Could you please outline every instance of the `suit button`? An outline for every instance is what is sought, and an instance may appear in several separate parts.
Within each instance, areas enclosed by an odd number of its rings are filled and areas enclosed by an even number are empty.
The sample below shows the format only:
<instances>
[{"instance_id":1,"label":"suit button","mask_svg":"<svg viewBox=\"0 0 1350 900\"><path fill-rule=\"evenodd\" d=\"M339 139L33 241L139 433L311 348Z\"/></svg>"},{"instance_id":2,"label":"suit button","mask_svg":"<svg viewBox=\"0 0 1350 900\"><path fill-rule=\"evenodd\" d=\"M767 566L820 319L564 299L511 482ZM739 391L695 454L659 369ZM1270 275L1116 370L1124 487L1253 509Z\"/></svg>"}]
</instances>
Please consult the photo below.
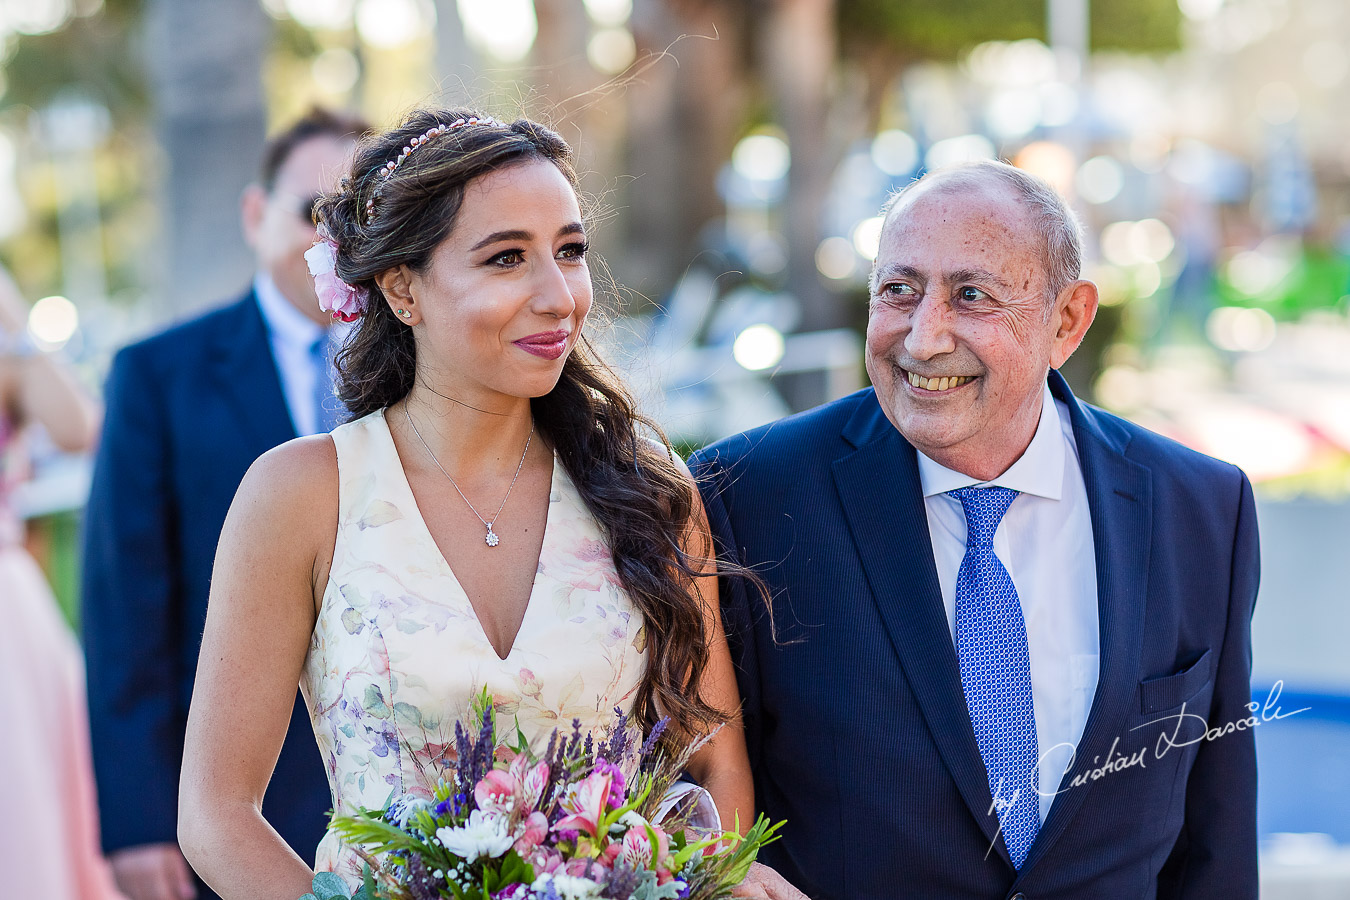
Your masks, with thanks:
<instances>
[{"instance_id":1,"label":"suit button","mask_svg":"<svg viewBox=\"0 0 1350 900\"><path fill-rule=\"evenodd\" d=\"M1026 900L1026 897L1023 893L1019 892L1011 896L1008 900Z\"/></svg>"}]
</instances>

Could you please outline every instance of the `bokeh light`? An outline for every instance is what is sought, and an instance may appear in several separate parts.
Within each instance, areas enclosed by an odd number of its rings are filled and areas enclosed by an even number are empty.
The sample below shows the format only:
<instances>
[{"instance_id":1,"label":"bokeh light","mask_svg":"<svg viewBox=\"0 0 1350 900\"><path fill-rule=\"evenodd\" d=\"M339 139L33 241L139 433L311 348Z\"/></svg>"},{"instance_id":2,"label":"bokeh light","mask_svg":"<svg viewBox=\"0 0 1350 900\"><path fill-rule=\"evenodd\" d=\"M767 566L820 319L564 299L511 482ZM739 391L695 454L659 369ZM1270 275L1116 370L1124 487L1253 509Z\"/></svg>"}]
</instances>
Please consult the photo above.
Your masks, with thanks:
<instances>
[{"instance_id":1,"label":"bokeh light","mask_svg":"<svg viewBox=\"0 0 1350 900\"><path fill-rule=\"evenodd\" d=\"M78 310L70 300L62 296L56 295L43 298L37 301L30 310L27 324L31 336L40 347L48 350L57 349L65 345L75 333L79 325Z\"/></svg>"},{"instance_id":2,"label":"bokeh light","mask_svg":"<svg viewBox=\"0 0 1350 900\"><path fill-rule=\"evenodd\" d=\"M986 159L995 159L997 156L995 147L987 137L977 134L968 134L939 141L933 144L925 155L925 166L931 169Z\"/></svg>"},{"instance_id":3,"label":"bokeh light","mask_svg":"<svg viewBox=\"0 0 1350 900\"><path fill-rule=\"evenodd\" d=\"M1206 321L1206 334L1218 348L1231 352L1258 352L1270 346L1276 337L1277 327L1274 318L1265 310L1253 308L1219 307L1211 312Z\"/></svg>"},{"instance_id":4,"label":"bokeh light","mask_svg":"<svg viewBox=\"0 0 1350 900\"><path fill-rule=\"evenodd\" d=\"M1225 0L1178 0L1178 6L1183 15L1190 19L1198 21L1206 21L1215 17L1220 12Z\"/></svg>"},{"instance_id":5,"label":"bokeh light","mask_svg":"<svg viewBox=\"0 0 1350 900\"><path fill-rule=\"evenodd\" d=\"M284 11L299 24L307 28L316 29L345 29L352 24L355 5L355 0L285 0Z\"/></svg>"},{"instance_id":6,"label":"bokeh light","mask_svg":"<svg viewBox=\"0 0 1350 900\"><path fill-rule=\"evenodd\" d=\"M779 180L787 175L790 165L790 152L787 142L777 135L761 133L744 137L734 148L731 160L733 170L742 177L752 181L770 182Z\"/></svg>"},{"instance_id":7,"label":"bokeh light","mask_svg":"<svg viewBox=\"0 0 1350 900\"><path fill-rule=\"evenodd\" d=\"M0 5L0 37L13 33L28 35L36 35L47 34L58 30L64 26L74 12L71 0L13 0Z\"/></svg>"},{"instance_id":8,"label":"bokeh light","mask_svg":"<svg viewBox=\"0 0 1350 900\"><path fill-rule=\"evenodd\" d=\"M626 27L607 27L597 30L592 36L587 46L587 58L598 71L608 74L617 74L628 68L636 57L636 47L633 35Z\"/></svg>"},{"instance_id":9,"label":"bokeh light","mask_svg":"<svg viewBox=\"0 0 1350 900\"><path fill-rule=\"evenodd\" d=\"M904 131L896 129L881 131L871 142L870 154L872 161L882 172L892 176L904 176L914 172L919 162L919 148L914 138Z\"/></svg>"},{"instance_id":10,"label":"bokeh light","mask_svg":"<svg viewBox=\"0 0 1350 900\"><path fill-rule=\"evenodd\" d=\"M322 90L334 94L345 94L355 86L360 76L360 67L355 55L345 48L334 47L325 50L315 57L311 65L311 72L315 82Z\"/></svg>"},{"instance_id":11,"label":"bokeh light","mask_svg":"<svg viewBox=\"0 0 1350 900\"><path fill-rule=\"evenodd\" d=\"M616 27L624 25L630 18L632 11L632 0L584 0L586 9L591 19L599 25L607 27Z\"/></svg>"},{"instance_id":12,"label":"bokeh light","mask_svg":"<svg viewBox=\"0 0 1350 900\"><path fill-rule=\"evenodd\" d=\"M1118 196L1123 186L1123 171L1118 161L1108 156L1096 156L1086 161L1079 169L1075 178L1075 184L1078 194L1084 201L1095 205L1107 203Z\"/></svg>"},{"instance_id":13,"label":"bokeh light","mask_svg":"<svg viewBox=\"0 0 1350 900\"><path fill-rule=\"evenodd\" d=\"M783 357L785 346L783 335L771 325L761 323L749 326L738 335L733 344L733 357L737 363L747 370L756 371L767 369L777 365Z\"/></svg>"},{"instance_id":14,"label":"bokeh light","mask_svg":"<svg viewBox=\"0 0 1350 900\"><path fill-rule=\"evenodd\" d=\"M816 269L825 277L834 280L842 280L851 277L857 269L858 256L852 243L841 236L832 236L825 239L818 245L815 255Z\"/></svg>"},{"instance_id":15,"label":"bokeh light","mask_svg":"<svg viewBox=\"0 0 1350 900\"><path fill-rule=\"evenodd\" d=\"M1053 141L1038 141L1027 145L1016 156L1013 161L1018 167L1044 180L1062 195L1069 195L1072 191L1075 175L1075 162L1073 154L1067 147Z\"/></svg>"},{"instance_id":16,"label":"bokeh light","mask_svg":"<svg viewBox=\"0 0 1350 900\"><path fill-rule=\"evenodd\" d=\"M536 38L538 25L532 0L457 0L466 37L472 44L501 62L518 62L527 56Z\"/></svg>"},{"instance_id":17,"label":"bokeh light","mask_svg":"<svg viewBox=\"0 0 1350 900\"><path fill-rule=\"evenodd\" d=\"M396 48L405 45L434 27L436 19L435 8L428 0L361 0L356 9L356 26L362 40L373 47L386 48Z\"/></svg>"},{"instance_id":18,"label":"bokeh light","mask_svg":"<svg viewBox=\"0 0 1350 900\"><path fill-rule=\"evenodd\" d=\"M852 233L852 245L858 255L870 261L874 261L878 253L883 221L883 217L875 216L861 221L854 229Z\"/></svg>"}]
</instances>

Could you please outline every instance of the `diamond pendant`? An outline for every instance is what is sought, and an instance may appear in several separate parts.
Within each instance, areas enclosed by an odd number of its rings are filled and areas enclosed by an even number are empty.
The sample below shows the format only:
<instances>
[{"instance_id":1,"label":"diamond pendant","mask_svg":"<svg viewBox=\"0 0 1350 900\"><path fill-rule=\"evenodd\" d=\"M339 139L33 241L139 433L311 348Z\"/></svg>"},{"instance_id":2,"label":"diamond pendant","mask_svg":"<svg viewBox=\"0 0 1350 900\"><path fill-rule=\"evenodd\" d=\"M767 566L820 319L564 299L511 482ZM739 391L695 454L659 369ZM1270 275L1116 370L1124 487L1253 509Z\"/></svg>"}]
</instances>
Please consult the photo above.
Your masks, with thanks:
<instances>
[{"instance_id":1,"label":"diamond pendant","mask_svg":"<svg viewBox=\"0 0 1350 900\"><path fill-rule=\"evenodd\" d=\"M497 547L500 541L499 537L493 530L492 523L487 523L487 532L485 538L485 543L490 547Z\"/></svg>"}]
</instances>

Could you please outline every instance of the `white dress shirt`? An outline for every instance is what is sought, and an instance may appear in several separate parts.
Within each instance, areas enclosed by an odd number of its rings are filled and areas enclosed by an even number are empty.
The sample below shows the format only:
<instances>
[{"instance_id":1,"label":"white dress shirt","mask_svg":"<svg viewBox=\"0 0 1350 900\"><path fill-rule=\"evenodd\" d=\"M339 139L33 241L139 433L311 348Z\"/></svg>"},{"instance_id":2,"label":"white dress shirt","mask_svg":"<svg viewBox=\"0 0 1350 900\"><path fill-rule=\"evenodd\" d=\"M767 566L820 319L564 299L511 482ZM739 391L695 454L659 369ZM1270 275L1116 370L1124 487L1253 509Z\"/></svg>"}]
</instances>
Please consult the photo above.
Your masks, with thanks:
<instances>
[{"instance_id":1,"label":"white dress shirt","mask_svg":"<svg viewBox=\"0 0 1350 900\"><path fill-rule=\"evenodd\" d=\"M955 600L957 575L966 549L966 521L960 501L945 492L973 485L995 485L1019 491L994 535L994 551L1013 579L1026 623L1039 758L1040 819L1044 822L1066 768L1073 764L1074 749L1082 736L1099 676L1099 630L1095 557L1087 497L1067 407L1054 400L1047 385L1038 427L1028 449L1001 475L985 483L947 468L919 453L918 464L937 572L948 623L955 641Z\"/></svg>"},{"instance_id":2,"label":"white dress shirt","mask_svg":"<svg viewBox=\"0 0 1350 900\"><path fill-rule=\"evenodd\" d=\"M268 274L257 273L253 285L268 334L270 347L278 369L284 398L297 434L303 436L318 433L316 403L317 375L310 351L315 341L325 334L325 329L306 316L282 295Z\"/></svg>"}]
</instances>

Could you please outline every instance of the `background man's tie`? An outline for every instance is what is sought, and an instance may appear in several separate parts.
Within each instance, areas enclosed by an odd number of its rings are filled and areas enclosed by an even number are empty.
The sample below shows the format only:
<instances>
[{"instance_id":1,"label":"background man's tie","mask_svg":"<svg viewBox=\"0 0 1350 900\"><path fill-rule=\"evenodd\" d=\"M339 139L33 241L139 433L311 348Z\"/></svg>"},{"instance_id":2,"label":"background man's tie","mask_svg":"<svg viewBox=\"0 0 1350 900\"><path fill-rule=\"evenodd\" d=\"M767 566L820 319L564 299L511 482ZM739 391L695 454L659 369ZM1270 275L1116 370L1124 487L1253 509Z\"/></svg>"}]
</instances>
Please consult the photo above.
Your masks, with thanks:
<instances>
[{"instance_id":1,"label":"background man's tie","mask_svg":"<svg viewBox=\"0 0 1350 900\"><path fill-rule=\"evenodd\" d=\"M1020 601L1010 575L993 550L994 532L1019 492L1001 487L967 487L949 492L961 501L967 524L967 548L957 576L955 608L956 640L963 688L978 747L985 764L1000 828L1014 865L1020 869L1039 829L1038 752L1026 630Z\"/></svg>"},{"instance_id":2,"label":"background man's tie","mask_svg":"<svg viewBox=\"0 0 1350 900\"><path fill-rule=\"evenodd\" d=\"M315 427L318 433L330 432L341 422L343 409L341 401L334 394L332 365L330 358L333 347L327 331L311 345L310 356L315 368Z\"/></svg>"}]
</instances>

